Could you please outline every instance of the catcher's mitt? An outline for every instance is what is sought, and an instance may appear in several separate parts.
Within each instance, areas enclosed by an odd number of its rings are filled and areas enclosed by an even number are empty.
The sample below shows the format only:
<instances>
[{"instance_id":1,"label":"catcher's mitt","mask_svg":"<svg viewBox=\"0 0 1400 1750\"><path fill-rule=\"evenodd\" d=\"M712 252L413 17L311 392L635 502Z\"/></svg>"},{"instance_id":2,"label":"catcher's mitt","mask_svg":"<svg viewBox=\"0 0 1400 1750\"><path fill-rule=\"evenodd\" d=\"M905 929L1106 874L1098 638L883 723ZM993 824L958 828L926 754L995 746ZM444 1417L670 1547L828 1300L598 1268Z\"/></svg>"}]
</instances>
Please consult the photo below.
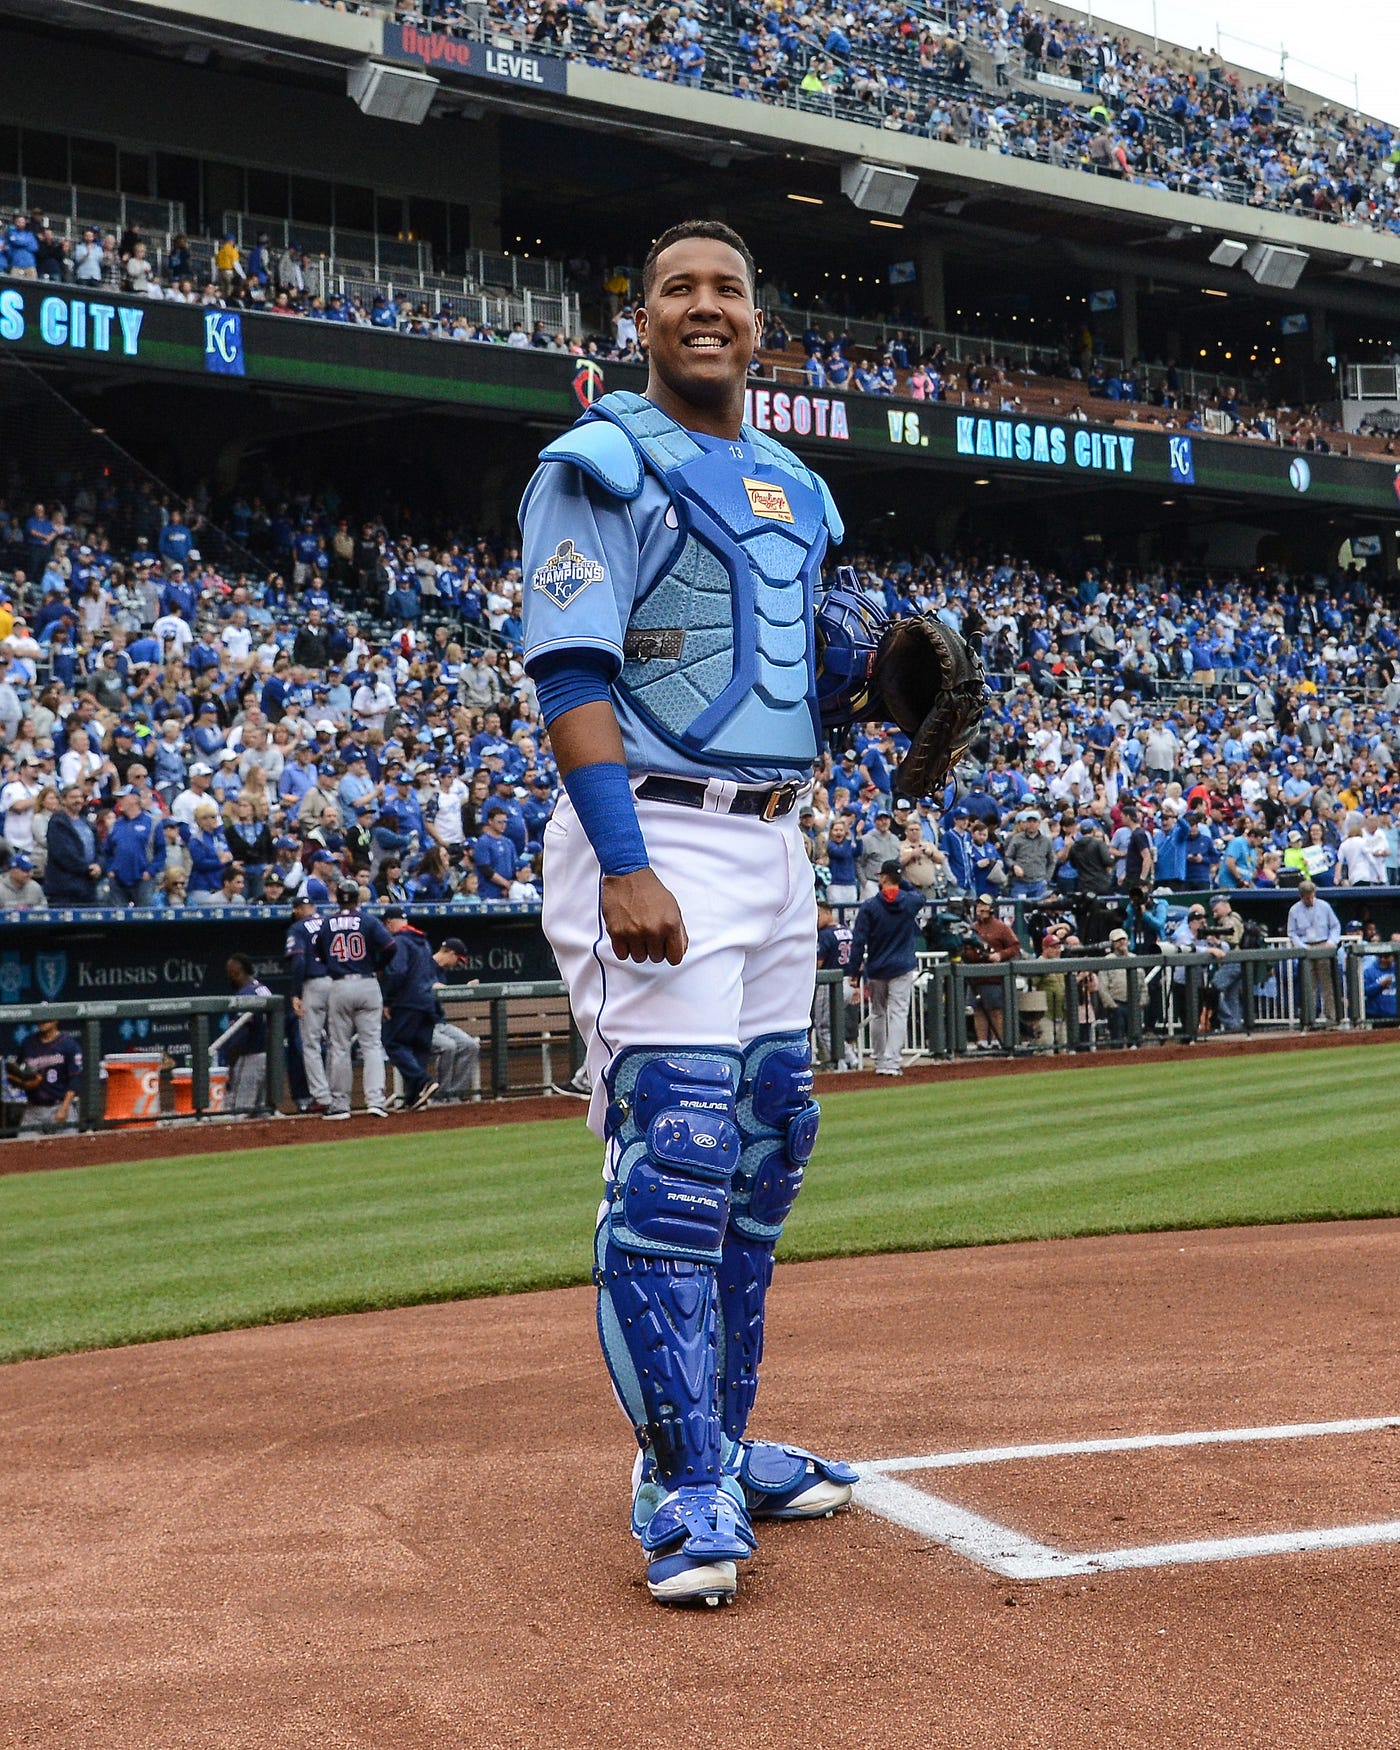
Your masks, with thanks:
<instances>
[{"instance_id":1,"label":"catcher's mitt","mask_svg":"<svg viewBox=\"0 0 1400 1750\"><path fill-rule=\"evenodd\" d=\"M911 740L910 750L893 776L897 792L913 798L937 793L966 751L981 722L987 691L978 645L986 627L975 611L968 613L963 637L940 619L931 616L896 620L883 632L875 659L873 682L888 715Z\"/></svg>"}]
</instances>

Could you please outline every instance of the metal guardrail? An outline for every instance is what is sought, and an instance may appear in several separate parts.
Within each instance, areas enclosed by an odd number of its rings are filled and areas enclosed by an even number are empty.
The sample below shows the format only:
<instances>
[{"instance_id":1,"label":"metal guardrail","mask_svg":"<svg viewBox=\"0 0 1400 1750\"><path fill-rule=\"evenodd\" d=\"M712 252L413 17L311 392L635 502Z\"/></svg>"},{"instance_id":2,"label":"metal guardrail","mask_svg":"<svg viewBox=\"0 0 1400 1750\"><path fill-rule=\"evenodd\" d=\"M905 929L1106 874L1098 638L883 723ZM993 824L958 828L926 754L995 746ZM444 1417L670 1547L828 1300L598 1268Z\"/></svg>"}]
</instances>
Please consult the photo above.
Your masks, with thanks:
<instances>
[{"instance_id":1,"label":"metal guardrail","mask_svg":"<svg viewBox=\"0 0 1400 1750\"><path fill-rule=\"evenodd\" d=\"M102 1083L101 1028L103 1021L165 1017L189 1018L191 1025L191 1117L199 1119L212 1115L210 1068L215 1041L210 1040L210 1019L227 1015L266 1015L268 1026L267 1062L264 1105L271 1115L279 1111L285 1087L285 1026L283 998L274 996L230 996L226 998L186 998L5 1005L3 1018L6 1025L36 1025L44 1021L77 1022L81 1030L82 1068L78 1100L80 1130L118 1128L133 1121L107 1118ZM135 1121L149 1123L145 1116Z\"/></svg>"},{"instance_id":2,"label":"metal guardrail","mask_svg":"<svg viewBox=\"0 0 1400 1750\"><path fill-rule=\"evenodd\" d=\"M37 208L43 211L54 229L70 236L84 224L123 230L134 223L166 238L185 231L185 210L182 202L91 189L72 184L43 181L23 176L0 176L0 209L30 211Z\"/></svg>"},{"instance_id":3,"label":"metal guardrail","mask_svg":"<svg viewBox=\"0 0 1400 1750\"><path fill-rule=\"evenodd\" d=\"M995 1045L1007 1056L1098 1050L1106 1017L1069 992L1069 979L1110 970L1128 974L1123 1044L1138 1048L1151 1033L1161 1032L1165 1042L1195 1042L1203 1036L1202 1019L1210 1005L1210 973L1223 966L1239 965L1240 1032L1247 1036L1292 1031L1307 1033L1332 1024L1320 1011L1323 977L1331 978L1337 1026L1360 1031L1374 1024L1366 1014L1362 962L1378 953L1377 944L1341 943L1344 971L1338 970L1338 948L1304 948L1283 944L1225 954L1169 952L1158 955L1088 955L1047 959L1026 956L990 967L937 955L922 955L912 995L906 1058L956 1060L970 1052L969 1019L976 990L997 985L1000 1011L992 1025ZM1052 1026L1049 1037L1042 1037L1041 1018L1045 1011L1035 984L1054 977L1066 980L1061 1034ZM862 993L858 1062L868 1056L866 1003ZM845 1039L837 1023L838 1004L832 995L832 1041ZM818 974L820 983L842 980L843 973ZM1160 986L1150 1007L1148 997L1153 982ZM840 1025L844 1029L845 1003L840 1005Z\"/></svg>"}]
</instances>

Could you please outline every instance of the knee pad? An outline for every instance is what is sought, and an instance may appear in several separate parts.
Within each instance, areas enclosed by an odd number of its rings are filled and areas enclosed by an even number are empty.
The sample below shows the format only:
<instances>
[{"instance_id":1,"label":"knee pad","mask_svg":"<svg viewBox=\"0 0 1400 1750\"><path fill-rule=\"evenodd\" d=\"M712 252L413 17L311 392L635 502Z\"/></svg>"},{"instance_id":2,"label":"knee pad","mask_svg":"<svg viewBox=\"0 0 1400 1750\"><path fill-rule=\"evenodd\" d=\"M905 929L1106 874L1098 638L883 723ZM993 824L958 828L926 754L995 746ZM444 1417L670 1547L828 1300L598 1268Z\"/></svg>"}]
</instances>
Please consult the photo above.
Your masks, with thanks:
<instances>
[{"instance_id":1,"label":"knee pad","mask_svg":"<svg viewBox=\"0 0 1400 1750\"><path fill-rule=\"evenodd\" d=\"M729 1214L729 1193L741 1157L741 1139L736 1123L737 1054L661 1053L631 1047L619 1054L608 1070L606 1134L616 1151L608 1211L609 1237L622 1251L717 1264Z\"/></svg>"},{"instance_id":2,"label":"knee pad","mask_svg":"<svg viewBox=\"0 0 1400 1750\"><path fill-rule=\"evenodd\" d=\"M669 1489L720 1481L720 1421L718 1412L716 1271L729 1214L729 1188L741 1150L734 1117L738 1054L624 1050L609 1068L607 1134L615 1152L614 1177L597 1234L595 1257L599 1333L606 1363L640 1444L652 1446L659 1474Z\"/></svg>"}]
</instances>

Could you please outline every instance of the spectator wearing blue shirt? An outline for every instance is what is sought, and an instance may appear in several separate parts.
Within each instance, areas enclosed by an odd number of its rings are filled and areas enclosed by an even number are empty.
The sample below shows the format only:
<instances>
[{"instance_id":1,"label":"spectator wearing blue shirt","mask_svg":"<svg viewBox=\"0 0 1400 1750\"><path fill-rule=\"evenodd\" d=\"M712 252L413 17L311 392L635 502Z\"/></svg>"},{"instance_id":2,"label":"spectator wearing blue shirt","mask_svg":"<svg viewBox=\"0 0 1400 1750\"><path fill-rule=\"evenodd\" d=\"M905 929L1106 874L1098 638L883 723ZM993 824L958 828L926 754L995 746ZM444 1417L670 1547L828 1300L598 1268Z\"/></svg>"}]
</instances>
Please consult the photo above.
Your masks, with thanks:
<instances>
[{"instance_id":1,"label":"spectator wearing blue shirt","mask_svg":"<svg viewBox=\"0 0 1400 1750\"><path fill-rule=\"evenodd\" d=\"M220 892L224 868L234 861L220 822L219 810L212 801L199 803L194 809L194 827L188 835L187 848L191 862L187 891L193 904L198 894Z\"/></svg>"},{"instance_id":2,"label":"spectator wearing blue shirt","mask_svg":"<svg viewBox=\"0 0 1400 1750\"><path fill-rule=\"evenodd\" d=\"M293 761L285 766L278 782L278 793L280 800L289 805L289 814L294 812L308 792L316 785L319 775L313 756L313 751L309 743L302 742L297 745Z\"/></svg>"},{"instance_id":3,"label":"spectator wearing blue shirt","mask_svg":"<svg viewBox=\"0 0 1400 1750\"><path fill-rule=\"evenodd\" d=\"M139 795L133 787L125 786L116 792L117 815L103 848L105 866L115 896L129 905L146 906L151 903L154 879L164 865L165 855L158 818L143 812Z\"/></svg>"},{"instance_id":4,"label":"spectator wearing blue shirt","mask_svg":"<svg viewBox=\"0 0 1400 1750\"><path fill-rule=\"evenodd\" d=\"M167 522L160 534L157 545L161 556L167 566L184 565L194 545L192 533L184 523L182 513L177 509L172 509Z\"/></svg>"},{"instance_id":5,"label":"spectator wearing blue shirt","mask_svg":"<svg viewBox=\"0 0 1400 1750\"><path fill-rule=\"evenodd\" d=\"M16 213L12 223L4 234L4 242L9 261L8 271L13 277L37 279L38 237L29 226L28 218L22 213Z\"/></svg>"},{"instance_id":6,"label":"spectator wearing blue shirt","mask_svg":"<svg viewBox=\"0 0 1400 1750\"><path fill-rule=\"evenodd\" d=\"M1227 843L1217 875L1217 885L1230 889L1252 887L1265 834L1261 826L1251 824Z\"/></svg>"},{"instance_id":7,"label":"spectator wearing blue shirt","mask_svg":"<svg viewBox=\"0 0 1400 1750\"><path fill-rule=\"evenodd\" d=\"M507 811L499 801L487 805L483 824L484 830L471 847L483 897L496 900L506 900L516 871L518 859L516 845L507 833Z\"/></svg>"}]
</instances>

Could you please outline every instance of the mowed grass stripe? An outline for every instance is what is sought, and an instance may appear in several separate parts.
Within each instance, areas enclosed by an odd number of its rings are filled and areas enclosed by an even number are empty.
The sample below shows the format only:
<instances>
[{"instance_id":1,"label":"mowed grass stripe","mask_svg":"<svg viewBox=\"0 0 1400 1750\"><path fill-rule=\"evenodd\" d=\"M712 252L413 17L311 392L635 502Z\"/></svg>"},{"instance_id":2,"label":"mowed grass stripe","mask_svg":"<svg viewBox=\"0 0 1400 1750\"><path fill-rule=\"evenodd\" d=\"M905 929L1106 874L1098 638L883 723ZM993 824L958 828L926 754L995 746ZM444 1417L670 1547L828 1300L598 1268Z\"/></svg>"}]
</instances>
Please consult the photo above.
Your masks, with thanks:
<instances>
[{"instance_id":1,"label":"mowed grass stripe","mask_svg":"<svg viewBox=\"0 0 1400 1750\"><path fill-rule=\"evenodd\" d=\"M586 1282L600 1152L576 1115L561 1121L379 1137L0 1178L0 1360L332 1313ZM817 1157L783 1243L784 1256L804 1258L1086 1234L1400 1213L1400 1170L1359 1114L1376 1109L1390 1054L1343 1049L1172 1066L1151 1063L829 1095Z\"/></svg>"}]
</instances>

